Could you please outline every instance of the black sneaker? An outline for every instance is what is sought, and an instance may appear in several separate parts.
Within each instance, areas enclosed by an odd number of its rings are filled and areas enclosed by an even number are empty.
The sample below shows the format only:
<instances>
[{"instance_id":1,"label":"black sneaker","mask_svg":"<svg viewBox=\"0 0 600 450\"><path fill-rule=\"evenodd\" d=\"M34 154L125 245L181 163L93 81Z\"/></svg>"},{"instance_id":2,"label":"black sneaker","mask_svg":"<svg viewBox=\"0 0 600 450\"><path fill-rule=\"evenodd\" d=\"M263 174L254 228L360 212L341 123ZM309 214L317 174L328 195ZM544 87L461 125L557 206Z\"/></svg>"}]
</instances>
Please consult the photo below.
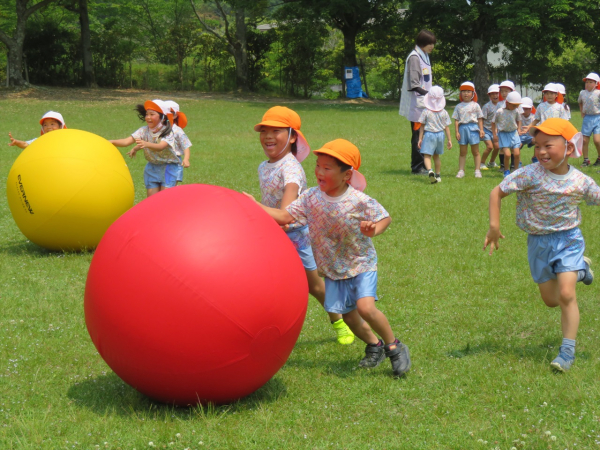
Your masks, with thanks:
<instances>
[{"instance_id":1,"label":"black sneaker","mask_svg":"<svg viewBox=\"0 0 600 450\"><path fill-rule=\"evenodd\" d=\"M385 358L385 353L384 346L367 345L365 349L365 356L359 363L359 367L370 368L374 368L378 366Z\"/></svg>"},{"instance_id":2,"label":"black sneaker","mask_svg":"<svg viewBox=\"0 0 600 450\"><path fill-rule=\"evenodd\" d=\"M393 344L389 344L385 346L385 356L389 358L391 362L393 371L395 375L399 377L402 376L410 370L411 364L409 350L407 346L399 342Z\"/></svg>"},{"instance_id":3,"label":"black sneaker","mask_svg":"<svg viewBox=\"0 0 600 450\"><path fill-rule=\"evenodd\" d=\"M591 165L596 167L600 166L600 158L596 158L598 159Z\"/></svg>"},{"instance_id":4,"label":"black sneaker","mask_svg":"<svg viewBox=\"0 0 600 450\"><path fill-rule=\"evenodd\" d=\"M582 165L581 163L581 167L587 167L591 165L591 163L589 159L584 159Z\"/></svg>"},{"instance_id":5,"label":"black sneaker","mask_svg":"<svg viewBox=\"0 0 600 450\"><path fill-rule=\"evenodd\" d=\"M429 173L428 174L430 183L433 184L437 183L437 180L433 171L429 171Z\"/></svg>"}]
</instances>

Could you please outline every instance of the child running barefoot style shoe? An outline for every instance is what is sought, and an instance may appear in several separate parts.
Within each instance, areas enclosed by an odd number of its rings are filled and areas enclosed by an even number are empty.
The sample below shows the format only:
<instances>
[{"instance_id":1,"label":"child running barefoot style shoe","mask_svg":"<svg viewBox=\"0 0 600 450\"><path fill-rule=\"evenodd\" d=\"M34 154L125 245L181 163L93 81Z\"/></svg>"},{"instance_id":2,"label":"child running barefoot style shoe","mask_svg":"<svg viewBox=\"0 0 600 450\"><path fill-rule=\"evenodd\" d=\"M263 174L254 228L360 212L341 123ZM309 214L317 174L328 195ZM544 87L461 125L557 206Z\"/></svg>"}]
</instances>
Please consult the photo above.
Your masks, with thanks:
<instances>
[{"instance_id":1,"label":"child running barefoot style shoe","mask_svg":"<svg viewBox=\"0 0 600 450\"><path fill-rule=\"evenodd\" d=\"M260 133L260 141L264 152L268 160L261 163L258 168L259 182L262 196L261 203L267 207L285 210L307 187L306 175L300 163L309 155L310 149L306 139L300 130L301 124L300 116L294 111L288 108L280 106L276 106L271 108L265 113L261 122L255 126L254 130ZM325 285L323 279L319 276L312 249L308 225L297 223L289 224L286 233L294 245L304 265L310 293L323 305L325 301ZM354 340L354 335L343 320L341 314L334 312L329 312L329 318L332 325L337 334L337 342L343 345L351 344Z\"/></svg>"},{"instance_id":2,"label":"child running barefoot style shoe","mask_svg":"<svg viewBox=\"0 0 600 450\"><path fill-rule=\"evenodd\" d=\"M66 129L65 121L60 113L53 111L47 111L42 117L39 122L41 126L40 136L42 135L55 130L62 129ZM24 149L36 140L37 138L32 139L27 141L18 140L13 138L12 134L9 131L9 137L10 141L9 146L15 146Z\"/></svg>"},{"instance_id":3,"label":"child running barefoot style shoe","mask_svg":"<svg viewBox=\"0 0 600 450\"><path fill-rule=\"evenodd\" d=\"M451 122L450 116L444 108L446 104L443 88L434 85L429 92L423 98L425 108L420 116L419 121L422 125L419 130L419 137L418 146L422 155L423 155L425 168L428 172L430 183L434 184L441 181L441 164L440 157L443 153L444 145L444 132L448 140L448 149L452 149L452 144L449 126ZM432 168L431 159L433 158L435 166L435 174Z\"/></svg>"},{"instance_id":4,"label":"child running barefoot style shoe","mask_svg":"<svg viewBox=\"0 0 600 450\"><path fill-rule=\"evenodd\" d=\"M358 172L361 162L360 152L356 146L344 139L337 139L312 152L317 156L315 174L319 185L304 192L284 210L261 206L281 225L296 223L308 226L318 268L325 277L325 309L329 312L339 313L357 337L367 344L364 358L359 362L359 367L372 368L378 366L386 357L390 358L393 371L396 376L402 376L409 370L411 365L408 347L396 338L385 315L375 306L377 281L377 256L371 238L383 233L391 222L389 214L379 203L362 192L366 186L366 179Z\"/></svg>"},{"instance_id":5,"label":"child running barefoot style shoe","mask_svg":"<svg viewBox=\"0 0 600 450\"><path fill-rule=\"evenodd\" d=\"M460 150L459 161L459 170L456 177L462 179L465 175L465 169L468 146L471 145L471 151L473 155L475 166L475 178L482 178L480 167L481 160L479 152L479 141L485 137L483 126L483 114L481 108L477 102L477 97L474 84L470 82L464 82L460 87L460 96L461 102L456 106L452 116L455 121L455 129L456 137L459 143Z\"/></svg>"},{"instance_id":6,"label":"child running barefoot style shoe","mask_svg":"<svg viewBox=\"0 0 600 450\"><path fill-rule=\"evenodd\" d=\"M537 283L543 301L549 307L560 307L563 338L558 355L551 363L552 368L562 372L569 370L575 359L575 346L580 317L576 297L576 282L581 281L588 286L593 280L593 273L590 267L591 260L584 256L585 244L579 226L582 217L578 204L583 201L590 205L600 205L600 188L594 180L568 164L568 157L579 157L581 153L581 134L566 119L552 118L532 129L535 139L535 153L539 163L528 165L505 178L491 193L489 207L490 226L485 238L484 250L490 245L490 256L498 247L499 238L504 238L499 228L501 200L513 192L517 192L517 225L528 234L528 257L532 278Z\"/></svg>"}]
</instances>

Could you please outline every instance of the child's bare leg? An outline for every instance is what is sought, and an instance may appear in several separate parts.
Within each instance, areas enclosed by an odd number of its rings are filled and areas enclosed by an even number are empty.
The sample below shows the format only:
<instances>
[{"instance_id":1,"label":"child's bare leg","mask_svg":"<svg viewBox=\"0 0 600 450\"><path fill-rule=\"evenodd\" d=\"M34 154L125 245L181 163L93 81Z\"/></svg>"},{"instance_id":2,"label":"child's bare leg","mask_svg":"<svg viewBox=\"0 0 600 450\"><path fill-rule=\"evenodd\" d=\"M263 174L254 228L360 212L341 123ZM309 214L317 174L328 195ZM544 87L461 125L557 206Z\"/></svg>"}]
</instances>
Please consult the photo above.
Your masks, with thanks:
<instances>
[{"instance_id":1,"label":"child's bare leg","mask_svg":"<svg viewBox=\"0 0 600 450\"><path fill-rule=\"evenodd\" d=\"M149 197L157 193L161 190L160 187L158 188L153 188L147 189L147 197Z\"/></svg>"},{"instance_id":2,"label":"child's bare leg","mask_svg":"<svg viewBox=\"0 0 600 450\"><path fill-rule=\"evenodd\" d=\"M486 164L487 159L490 154L493 150L493 144L491 140L485 140L484 142L486 146L486 148L481 158L481 163L482 165Z\"/></svg>"},{"instance_id":3,"label":"child's bare leg","mask_svg":"<svg viewBox=\"0 0 600 450\"><path fill-rule=\"evenodd\" d=\"M593 134L593 141L596 148L598 154L598 158L600 158L600 134Z\"/></svg>"},{"instance_id":4,"label":"child's bare leg","mask_svg":"<svg viewBox=\"0 0 600 450\"><path fill-rule=\"evenodd\" d=\"M492 142L493 142L493 148L492 155L490 161L490 163L494 163L496 158L498 155L500 149L499 146L499 142L498 138L494 138Z\"/></svg>"},{"instance_id":5,"label":"child's bare leg","mask_svg":"<svg viewBox=\"0 0 600 450\"><path fill-rule=\"evenodd\" d=\"M569 339L575 340L579 326L580 316L578 306L576 299L576 292L577 272L565 272L563 273L557 273L557 280L550 280L544 283L538 284L542 299L548 307L554 307L560 306L561 310L561 322L563 337Z\"/></svg>"},{"instance_id":6,"label":"child's bare leg","mask_svg":"<svg viewBox=\"0 0 600 450\"><path fill-rule=\"evenodd\" d=\"M481 157L479 151L479 144L477 144L471 146L471 151L474 158L475 170L478 171L480 167L481 159Z\"/></svg>"},{"instance_id":7,"label":"child's bare leg","mask_svg":"<svg viewBox=\"0 0 600 450\"><path fill-rule=\"evenodd\" d=\"M514 161L514 165L515 169L517 169L519 168L520 158L520 149L518 148L514 148L513 151Z\"/></svg>"},{"instance_id":8,"label":"child's bare leg","mask_svg":"<svg viewBox=\"0 0 600 450\"><path fill-rule=\"evenodd\" d=\"M589 153L589 145L590 137L588 136L583 136L582 151L582 155L584 160L589 159L588 157Z\"/></svg>"},{"instance_id":9,"label":"child's bare leg","mask_svg":"<svg viewBox=\"0 0 600 450\"><path fill-rule=\"evenodd\" d=\"M323 306L325 301L325 284L322 278L318 274L318 270L305 270L310 294ZM342 314L327 312L328 315L331 322L335 322L342 318Z\"/></svg>"},{"instance_id":10,"label":"child's bare leg","mask_svg":"<svg viewBox=\"0 0 600 450\"><path fill-rule=\"evenodd\" d=\"M436 174L440 174L441 172L441 162L440 157L438 154L434 154L433 157L434 162L435 166L435 172Z\"/></svg>"},{"instance_id":11,"label":"child's bare leg","mask_svg":"<svg viewBox=\"0 0 600 450\"><path fill-rule=\"evenodd\" d=\"M364 297L357 300L357 310L359 314L370 326L383 340L386 344L390 344L394 342L395 338L388 321L385 315L375 307L375 297Z\"/></svg>"},{"instance_id":12,"label":"child's bare leg","mask_svg":"<svg viewBox=\"0 0 600 450\"><path fill-rule=\"evenodd\" d=\"M468 145L459 145L460 149L459 158L459 170L460 170L464 171L466 163L466 157L468 149Z\"/></svg>"},{"instance_id":13,"label":"child's bare leg","mask_svg":"<svg viewBox=\"0 0 600 450\"><path fill-rule=\"evenodd\" d=\"M502 150L504 157L504 169L505 171L509 171L510 169L511 157L511 153L509 148L503 148Z\"/></svg>"},{"instance_id":14,"label":"child's bare leg","mask_svg":"<svg viewBox=\"0 0 600 450\"><path fill-rule=\"evenodd\" d=\"M368 344L377 344L379 340L372 330L368 323L363 320L359 313L357 309L353 310L348 313L343 314L344 321L356 336L364 342Z\"/></svg>"},{"instance_id":15,"label":"child's bare leg","mask_svg":"<svg viewBox=\"0 0 600 450\"><path fill-rule=\"evenodd\" d=\"M431 155L425 154L423 154L424 162L424 166L427 171L431 170Z\"/></svg>"}]
</instances>

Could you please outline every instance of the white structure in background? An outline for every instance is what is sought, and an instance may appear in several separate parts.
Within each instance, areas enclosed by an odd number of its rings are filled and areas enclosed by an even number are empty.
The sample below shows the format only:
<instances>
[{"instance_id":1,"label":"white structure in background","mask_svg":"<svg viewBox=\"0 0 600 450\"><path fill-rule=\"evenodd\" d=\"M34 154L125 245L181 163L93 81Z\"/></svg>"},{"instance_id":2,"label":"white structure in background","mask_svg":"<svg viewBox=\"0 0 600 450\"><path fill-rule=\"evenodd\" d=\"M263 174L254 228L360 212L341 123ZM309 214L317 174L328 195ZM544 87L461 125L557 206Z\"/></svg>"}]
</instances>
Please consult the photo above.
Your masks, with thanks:
<instances>
[{"instance_id":1,"label":"white structure in background","mask_svg":"<svg viewBox=\"0 0 600 450\"><path fill-rule=\"evenodd\" d=\"M503 79L493 80L498 83L499 83L507 79L513 81L516 87L516 91L520 93L522 97L529 97L533 100L535 104L541 102L542 96L542 92L533 88L528 84L521 86L518 81L518 77L511 78L511 74L505 73ZM499 51L496 53L489 50L487 56L488 62L495 70L503 65L502 56L503 52L509 52L504 45L500 43L499 47Z\"/></svg>"}]
</instances>

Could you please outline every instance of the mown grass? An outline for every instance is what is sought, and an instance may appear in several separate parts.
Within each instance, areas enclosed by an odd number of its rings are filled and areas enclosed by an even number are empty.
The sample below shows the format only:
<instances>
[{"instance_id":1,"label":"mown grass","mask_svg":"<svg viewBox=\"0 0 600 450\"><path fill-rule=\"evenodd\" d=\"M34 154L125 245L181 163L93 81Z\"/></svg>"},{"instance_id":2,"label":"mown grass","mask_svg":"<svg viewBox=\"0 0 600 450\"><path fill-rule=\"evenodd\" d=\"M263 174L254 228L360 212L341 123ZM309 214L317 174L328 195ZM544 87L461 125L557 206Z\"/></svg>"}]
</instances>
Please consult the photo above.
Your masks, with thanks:
<instances>
[{"instance_id":1,"label":"mown grass","mask_svg":"<svg viewBox=\"0 0 600 450\"><path fill-rule=\"evenodd\" d=\"M474 179L472 158L468 163L466 179L454 179L458 163L457 146L442 157L442 184L431 186L425 178L409 175L409 127L394 104L303 102L290 105L301 115L306 136L313 149L339 136L351 140L361 149L368 194L379 200L393 217L393 225L374 241L379 254L379 307L385 312L398 336L410 347L414 367L405 379L392 379L388 361L372 371L356 369L364 348L360 342L344 348L336 344L325 314L314 299L310 299L305 326L287 363L261 390L231 405L178 408L155 403L122 382L101 359L87 334L83 312L83 291L92 253L54 253L28 242L15 225L7 205L3 182L0 206L0 448L131 449L162 448L302 449L306 448L389 449L573 449L600 447L600 372L598 283L577 289L582 316L576 364L568 375L555 374L548 368L560 345L560 312L544 307L529 273L526 257L526 235L515 226L514 195L504 200L502 228L506 237L499 252L490 257L481 249L487 228L488 193L502 178L500 171L486 171L482 180ZM210 183L259 195L256 169L263 156L253 126L272 103L258 101L185 97L178 100L191 121L186 130L193 144L191 166L185 173L185 183ZM39 133L38 118L50 108L62 112L69 127L87 130L108 138L123 138L141 125L132 109L147 96L90 91L90 95L55 100L9 97L0 100L4 114L0 133L28 139ZM598 210L582 205L587 253L600 261ZM136 202L146 197L142 179L144 159L127 160L136 186ZM6 145L0 149L0 174L4 181L19 150ZM304 162L310 186L314 184L312 156ZM598 180L596 169L585 171ZM572 122L582 125L578 112Z\"/></svg>"}]
</instances>

